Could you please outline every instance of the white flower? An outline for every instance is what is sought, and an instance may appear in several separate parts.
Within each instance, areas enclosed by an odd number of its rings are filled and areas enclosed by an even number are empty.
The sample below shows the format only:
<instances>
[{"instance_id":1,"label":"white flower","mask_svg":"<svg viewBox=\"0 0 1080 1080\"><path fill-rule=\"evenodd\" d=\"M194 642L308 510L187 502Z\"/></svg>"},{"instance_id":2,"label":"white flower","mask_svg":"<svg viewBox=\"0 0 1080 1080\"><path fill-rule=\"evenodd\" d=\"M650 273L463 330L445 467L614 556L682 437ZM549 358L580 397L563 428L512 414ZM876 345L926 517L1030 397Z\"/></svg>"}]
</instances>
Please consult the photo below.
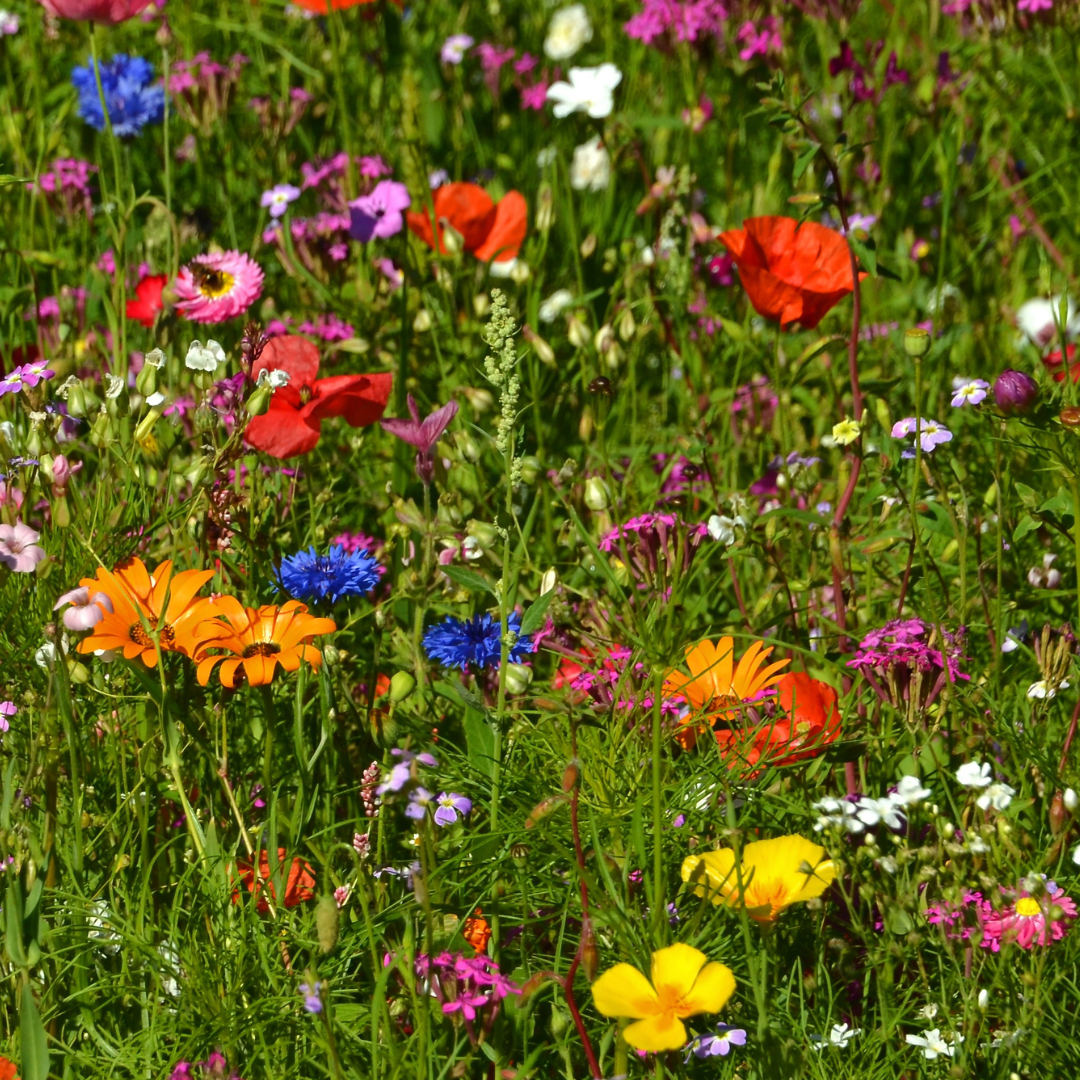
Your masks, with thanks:
<instances>
[{"instance_id":1,"label":"white flower","mask_svg":"<svg viewBox=\"0 0 1080 1080\"><path fill-rule=\"evenodd\" d=\"M810 1037L816 1050L823 1050L827 1045L843 1049L847 1046L850 1040L861 1033L861 1029L851 1029L847 1023L833 1025L827 1037L814 1036Z\"/></svg>"},{"instance_id":2,"label":"white flower","mask_svg":"<svg viewBox=\"0 0 1080 1080\"><path fill-rule=\"evenodd\" d=\"M540 322L551 323L564 311L574 304L574 295L567 289L558 289L540 304L538 313Z\"/></svg>"},{"instance_id":3,"label":"white flower","mask_svg":"<svg viewBox=\"0 0 1080 1080\"><path fill-rule=\"evenodd\" d=\"M159 391L152 394L146 398L146 403L151 409L156 408L167 400L166 395Z\"/></svg>"},{"instance_id":4,"label":"white flower","mask_svg":"<svg viewBox=\"0 0 1080 1080\"><path fill-rule=\"evenodd\" d=\"M609 62L596 67L584 68L573 67L569 69L568 81L557 81L548 88L547 99L554 102L554 114L556 118L563 118L577 111L583 111L596 120L609 116L614 107L613 92L622 80L622 74L616 66Z\"/></svg>"},{"instance_id":5,"label":"white flower","mask_svg":"<svg viewBox=\"0 0 1080 1080\"><path fill-rule=\"evenodd\" d=\"M573 189L597 192L605 190L609 186L611 171L611 156L598 135L575 148L569 172L570 184Z\"/></svg>"},{"instance_id":6,"label":"white flower","mask_svg":"<svg viewBox=\"0 0 1080 1080\"><path fill-rule=\"evenodd\" d=\"M992 782L992 770L990 764L978 762L969 762L960 766L956 772L956 780L962 786L972 788L985 788Z\"/></svg>"},{"instance_id":7,"label":"white flower","mask_svg":"<svg viewBox=\"0 0 1080 1080\"><path fill-rule=\"evenodd\" d=\"M728 517L714 514L708 519L707 528L708 534L713 540L722 544L726 547L734 543L736 538L735 531L736 520Z\"/></svg>"},{"instance_id":8,"label":"white flower","mask_svg":"<svg viewBox=\"0 0 1080 1080\"><path fill-rule=\"evenodd\" d=\"M904 775L897 786L897 790L888 797L898 806L906 806L913 805L930 797L931 793L930 789L923 787L919 777L911 775Z\"/></svg>"},{"instance_id":9,"label":"white flower","mask_svg":"<svg viewBox=\"0 0 1080 1080\"><path fill-rule=\"evenodd\" d=\"M1058 335L1056 320L1059 316L1061 297L1057 296L1050 299L1033 299L1023 303L1015 315L1018 327L1031 343L1041 348L1049 347ZM1067 301L1066 336L1073 339L1080 334L1080 319L1077 315L1075 306L1071 298Z\"/></svg>"},{"instance_id":10,"label":"white flower","mask_svg":"<svg viewBox=\"0 0 1080 1080\"><path fill-rule=\"evenodd\" d=\"M936 1003L928 1003L917 1012L917 1016L928 1021L932 1021L936 1016L939 1010Z\"/></svg>"},{"instance_id":11,"label":"white flower","mask_svg":"<svg viewBox=\"0 0 1080 1080\"><path fill-rule=\"evenodd\" d=\"M952 1043L948 1042L943 1038L939 1029L931 1029L926 1032L925 1036L906 1035L906 1042L910 1045L922 1048L926 1059L933 1060L940 1056L953 1058L956 1045L963 1041L962 1036L954 1035Z\"/></svg>"},{"instance_id":12,"label":"white flower","mask_svg":"<svg viewBox=\"0 0 1080 1080\"><path fill-rule=\"evenodd\" d=\"M190 369L214 373L218 365L227 362L225 353L220 344L213 340L208 340L204 346L199 340L193 340L190 345L185 360L185 366Z\"/></svg>"},{"instance_id":13,"label":"white flower","mask_svg":"<svg viewBox=\"0 0 1080 1080\"><path fill-rule=\"evenodd\" d=\"M1080 844L1073 852L1072 855L1072 860L1076 865L1080 866Z\"/></svg>"},{"instance_id":14,"label":"white flower","mask_svg":"<svg viewBox=\"0 0 1080 1080\"><path fill-rule=\"evenodd\" d=\"M864 825L856 816L856 807L850 801L827 797L812 804L812 808L819 811L820 815L815 824L815 831L821 831L827 828L838 828L853 833L863 832Z\"/></svg>"},{"instance_id":15,"label":"white flower","mask_svg":"<svg viewBox=\"0 0 1080 1080\"><path fill-rule=\"evenodd\" d=\"M1027 692L1028 699L1044 699L1048 700L1054 698L1057 694L1058 689L1068 689L1070 684L1067 680L1063 680L1054 687L1049 686L1046 680L1039 680L1030 685Z\"/></svg>"},{"instance_id":16,"label":"white flower","mask_svg":"<svg viewBox=\"0 0 1080 1080\"><path fill-rule=\"evenodd\" d=\"M593 30L585 5L577 3L558 11L552 16L543 48L546 55L554 61L568 60L593 38Z\"/></svg>"},{"instance_id":17,"label":"white flower","mask_svg":"<svg viewBox=\"0 0 1080 1080\"><path fill-rule=\"evenodd\" d=\"M1018 1028L1013 1032L996 1032L991 1043L991 1048L1010 1048L1016 1045L1025 1033L1026 1029L1022 1028Z\"/></svg>"},{"instance_id":18,"label":"white flower","mask_svg":"<svg viewBox=\"0 0 1080 1080\"><path fill-rule=\"evenodd\" d=\"M984 854L990 850L990 846L980 836L974 835L970 835L965 844L965 849L968 853L977 855Z\"/></svg>"},{"instance_id":19,"label":"white flower","mask_svg":"<svg viewBox=\"0 0 1080 1080\"><path fill-rule=\"evenodd\" d=\"M118 398L125 385L124 380L110 373L105 373L105 397L109 400L114 400Z\"/></svg>"},{"instance_id":20,"label":"white flower","mask_svg":"<svg viewBox=\"0 0 1080 1080\"><path fill-rule=\"evenodd\" d=\"M979 991L977 1001L979 1009L986 1009L989 1002L989 993L985 988Z\"/></svg>"},{"instance_id":21,"label":"white flower","mask_svg":"<svg viewBox=\"0 0 1080 1080\"><path fill-rule=\"evenodd\" d=\"M52 642L45 642L34 654L35 661L39 667L48 670L54 665L58 657L57 645ZM65 656L69 651L69 639L67 634L61 634L60 647Z\"/></svg>"},{"instance_id":22,"label":"white flower","mask_svg":"<svg viewBox=\"0 0 1080 1080\"><path fill-rule=\"evenodd\" d=\"M479 541L476 537L467 536L462 544L462 554L465 559L471 561L475 561L481 559L484 553Z\"/></svg>"},{"instance_id":23,"label":"white flower","mask_svg":"<svg viewBox=\"0 0 1080 1080\"><path fill-rule=\"evenodd\" d=\"M1063 794L1063 803L1067 811L1071 813L1075 812L1080 802L1075 790L1071 788L1067 788Z\"/></svg>"},{"instance_id":24,"label":"white flower","mask_svg":"<svg viewBox=\"0 0 1080 1080\"><path fill-rule=\"evenodd\" d=\"M291 376L289 372L281 369L273 369L264 368L260 371L255 384L260 387L268 386L273 390L281 388L287 385Z\"/></svg>"},{"instance_id":25,"label":"white flower","mask_svg":"<svg viewBox=\"0 0 1080 1080\"><path fill-rule=\"evenodd\" d=\"M151 350L144 355L144 365L146 365L159 369L165 364L166 358L162 350L157 348Z\"/></svg>"},{"instance_id":26,"label":"white flower","mask_svg":"<svg viewBox=\"0 0 1080 1080\"><path fill-rule=\"evenodd\" d=\"M868 797L861 797L857 804L857 818L867 826L873 826L882 823L889 828L898 829L903 826L905 817L901 810L893 800L889 797L877 799Z\"/></svg>"},{"instance_id":27,"label":"white flower","mask_svg":"<svg viewBox=\"0 0 1080 1080\"><path fill-rule=\"evenodd\" d=\"M988 787L979 797L976 801L976 805L981 809L986 810L992 806L995 810L1001 811L1006 809L1010 804L1016 792L1011 786L996 781Z\"/></svg>"}]
</instances>

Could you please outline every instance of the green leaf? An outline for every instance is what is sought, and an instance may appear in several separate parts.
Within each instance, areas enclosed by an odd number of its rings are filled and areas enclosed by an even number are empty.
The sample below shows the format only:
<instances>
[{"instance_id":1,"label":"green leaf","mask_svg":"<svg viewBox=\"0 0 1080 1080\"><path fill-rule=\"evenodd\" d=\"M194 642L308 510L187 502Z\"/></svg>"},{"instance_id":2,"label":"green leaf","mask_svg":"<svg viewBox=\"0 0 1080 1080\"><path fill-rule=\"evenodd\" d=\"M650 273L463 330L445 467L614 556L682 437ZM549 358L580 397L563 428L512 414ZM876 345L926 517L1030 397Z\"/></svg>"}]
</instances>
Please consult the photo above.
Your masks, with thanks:
<instances>
[{"instance_id":1,"label":"green leaf","mask_svg":"<svg viewBox=\"0 0 1080 1080\"><path fill-rule=\"evenodd\" d=\"M885 923L890 932L898 936L907 935L914 927L914 922L910 914L904 909L896 905L889 905L886 912Z\"/></svg>"},{"instance_id":2,"label":"green leaf","mask_svg":"<svg viewBox=\"0 0 1080 1080\"><path fill-rule=\"evenodd\" d=\"M8 957L12 964L21 967L27 967L27 960L23 940L23 927L24 907L21 881L16 875L11 875L5 897L4 909L5 925L5 941Z\"/></svg>"},{"instance_id":3,"label":"green leaf","mask_svg":"<svg viewBox=\"0 0 1080 1080\"><path fill-rule=\"evenodd\" d=\"M721 316L720 320L725 333L735 341L740 342L746 340L747 336L746 332L740 324L731 320Z\"/></svg>"},{"instance_id":4,"label":"green leaf","mask_svg":"<svg viewBox=\"0 0 1080 1080\"><path fill-rule=\"evenodd\" d=\"M1040 496L1034 489L1023 483L1018 481L1014 481L1014 487L1021 499L1025 507L1029 509L1034 509L1039 501Z\"/></svg>"},{"instance_id":5,"label":"green leaf","mask_svg":"<svg viewBox=\"0 0 1080 1080\"><path fill-rule=\"evenodd\" d=\"M1013 533L1013 543L1017 542L1030 533L1036 531L1042 524L1029 514L1025 514L1017 525Z\"/></svg>"},{"instance_id":6,"label":"green leaf","mask_svg":"<svg viewBox=\"0 0 1080 1080\"><path fill-rule=\"evenodd\" d=\"M495 745L494 732L483 713L471 708L466 711L464 721L464 729L469 757L472 763L482 772L493 779L495 768L494 751Z\"/></svg>"},{"instance_id":7,"label":"green leaf","mask_svg":"<svg viewBox=\"0 0 1080 1080\"><path fill-rule=\"evenodd\" d=\"M873 239L861 240L854 236L849 234L848 241L863 267L874 276L878 275L877 255Z\"/></svg>"},{"instance_id":8,"label":"green leaf","mask_svg":"<svg viewBox=\"0 0 1080 1080\"><path fill-rule=\"evenodd\" d=\"M793 171L793 179L796 183L803 175L817 154L820 148L818 144L811 144L800 154L795 163Z\"/></svg>"},{"instance_id":9,"label":"green leaf","mask_svg":"<svg viewBox=\"0 0 1080 1080\"><path fill-rule=\"evenodd\" d=\"M495 595L493 586L488 583L484 577L477 572L464 567L449 565L440 567L441 571L455 583L473 592L486 592Z\"/></svg>"},{"instance_id":10,"label":"green leaf","mask_svg":"<svg viewBox=\"0 0 1080 1080\"><path fill-rule=\"evenodd\" d=\"M21 1074L22 1080L47 1080L49 1071L50 1059L46 1032L34 999L30 983L26 981L23 985L20 1008L20 1030Z\"/></svg>"},{"instance_id":11,"label":"green leaf","mask_svg":"<svg viewBox=\"0 0 1080 1080\"><path fill-rule=\"evenodd\" d=\"M550 590L536 599L527 609L521 623L521 634L531 634L541 629L545 621L547 611L554 596L554 590Z\"/></svg>"}]
</instances>

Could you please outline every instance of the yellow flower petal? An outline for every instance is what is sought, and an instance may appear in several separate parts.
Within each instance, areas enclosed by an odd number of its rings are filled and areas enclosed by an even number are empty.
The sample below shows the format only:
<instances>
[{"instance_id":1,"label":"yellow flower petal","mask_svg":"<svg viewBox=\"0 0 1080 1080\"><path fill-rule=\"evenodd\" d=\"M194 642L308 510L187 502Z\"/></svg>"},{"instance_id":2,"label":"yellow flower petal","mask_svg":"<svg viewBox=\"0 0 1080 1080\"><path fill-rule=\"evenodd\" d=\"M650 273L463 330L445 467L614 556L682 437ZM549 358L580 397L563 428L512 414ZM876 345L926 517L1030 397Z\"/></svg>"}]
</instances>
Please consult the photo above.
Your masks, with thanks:
<instances>
[{"instance_id":1,"label":"yellow flower petal","mask_svg":"<svg viewBox=\"0 0 1080 1080\"><path fill-rule=\"evenodd\" d=\"M683 998L680 1011L688 1016L703 1013L714 1013L720 1011L733 994L736 986L733 974L729 968L717 962L710 962L702 968L690 993Z\"/></svg>"},{"instance_id":2,"label":"yellow flower petal","mask_svg":"<svg viewBox=\"0 0 1080 1080\"><path fill-rule=\"evenodd\" d=\"M656 1052L679 1049L684 1046L687 1040L686 1028L681 1021L669 1013L664 1016L651 1017L630 1025L622 1031L624 1039L632 1048L648 1052Z\"/></svg>"},{"instance_id":3,"label":"yellow flower petal","mask_svg":"<svg viewBox=\"0 0 1080 1080\"><path fill-rule=\"evenodd\" d=\"M699 973L707 961L706 955L699 950L683 943L678 943L656 951L652 955L651 977L658 996L661 1000L666 1000L669 996L678 999L684 998L691 990Z\"/></svg>"},{"instance_id":4,"label":"yellow flower petal","mask_svg":"<svg viewBox=\"0 0 1080 1080\"><path fill-rule=\"evenodd\" d=\"M684 882L693 883L693 890L696 896L710 899L714 904L722 904L737 887L737 878L734 870L735 860L733 848L723 848L700 855L687 856L682 865L681 875Z\"/></svg>"},{"instance_id":5,"label":"yellow flower petal","mask_svg":"<svg viewBox=\"0 0 1080 1080\"><path fill-rule=\"evenodd\" d=\"M591 989L595 1006L601 1014L612 1017L627 1017L639 1020L657 1014L660 1010L657 994L643 973L629 964L620 963L606 971L593 983Z\"/></svg>"}]
</instances>

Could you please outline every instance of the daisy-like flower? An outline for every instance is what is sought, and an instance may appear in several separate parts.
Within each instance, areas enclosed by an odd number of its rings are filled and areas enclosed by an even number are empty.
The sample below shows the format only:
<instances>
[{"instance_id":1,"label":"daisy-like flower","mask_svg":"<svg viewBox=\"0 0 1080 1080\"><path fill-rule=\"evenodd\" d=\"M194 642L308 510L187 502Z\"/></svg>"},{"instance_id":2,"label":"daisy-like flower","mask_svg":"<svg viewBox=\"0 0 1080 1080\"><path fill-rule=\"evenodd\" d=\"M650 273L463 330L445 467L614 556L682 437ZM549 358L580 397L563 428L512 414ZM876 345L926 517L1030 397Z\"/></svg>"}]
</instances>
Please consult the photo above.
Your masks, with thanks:
<instances>
[{"instance_id":1,"label":"daisy-like flower","mask_svg":"<svg viewBox=\"0 0 1080 1080\"><path fill-rule=\"evenodd\" d=\"M961 407L967 404L978 405L986 398L990 387L989 383L981 379L973 379L965 381L961 381L959 385L955 386L951 404L953 408Z\"/></svg>"},{"instance_id":2,"label":"daisy-like flower","mask_svg":"<svg viewBox=\"0 0 1080 1080\"><path fill-rule=\"evenodd\" d=\"M649 1052L658 1052L682 1048L687 1043L687 1034L683 1019L697 1014L718 1012L728 1001L735 989L735 979L729 968L717 962L708 962L705 954L689 945L679 943L653 952L650 978L628 963L620 963L604 972L592 985L593 1000L598 1012L608 1017L627 1017L637 1021L624 1028L622 1035L632 1048Z\"/></svg>"},{"instance_id":3,"label":"daisy-like flower","mask_svg":"<svg viewBox=\"0 0 1080 1080\"><path fill-rule=\"evenodd\" d=\"M557 81L547 89L547 100L554 103L554 114L556 118L564 118L574 112L583 111L595 119L607 118L614 108L613 92L622 80L622 74L613 63L608 62L596 67L585 68L575 67L570 68L567 81Z\"/></svg>"},{"instance_id":4,"label":"daisy-like flower","mask_svg":"<svg viewBox=\"0 0 1080 1080\"><path fill-rule=\"evenodd\" d=\"M918 438L924 453L931 453L937 446L952 440L952 433L937 421L924 417L920 418L908 417L895 423L891 431L892 437L898 439L918 433ZM905 450L902 456L910 458L914 456L914 450Z\"/></svg>"},{"instance_id":5,"label":"daisy-like flower","mask_svg":"<svg viewBox=\"0 0 1080 1080\"><path fill-rule=\"evenodd\" d=\"M826 797L812 804L812 808L820 812L814 827L818 833L830 827L852 833L862 832L865 826L858 816L856 804L848 800Z\"/></svg>"},{"instance_id":6,"label":"daisy-like flower","mask_svg":"<svg viewBox=\"0 0 1080 1080\"><path fill-rule=\"evenodd\" d=\"M219 323L243 314L262 293L264 274L260 267L248 255L235 251L228 251L197 256L189 266L182 267L174 285L174 290L178 300L176 307L191 321L202 323Z\"/></svg>"},{"instance_id":7,"label":"daisy-like flower","mask_svg":"<svg viewBox=\"0 0 1080 1080\"><path fill-rule=\"evenodd\" d=\"M447 826L457 822L459 815L465 817L471 812L472 806L471 800L464 796L453 792L448 793L444 791L436 798L437 808L434 814L434 822L440 826Z\"/></svg>"},{"instance_id":8,"label":"daisy-like flower","mask_svg":"<svg viewBox=\"0 0 1080 1080\"><path fill-rule=\"evenodd\" d=\"M972 788L984 788L990 785L992 781L992 769L989 763L981 762L966 762L956 770L956 780L962 786Z\"/></svg>"},{"instance_id":9,"label":"daisy-like flower","mask_svg":"<svg viewBox=\"0 0 1080 1080\"><path fill-rule=\"evenodd\" d=\"M251 686L268 685L273 679L279 664L285 671L297 671L302 660L317 668L322 664L322 653L310 643L315 636L336 631L337 627L333 619L310 616L306 606L294 600L281 606L265 605L258 608L245 608L235 597L225 596L213 600L210 614L224 616L224 623L216 619L204 625L196 657L198 662L197 677L201 685L206 686L216 664L221 661L219 674L222 685L231 689L245 679ZM221 650L210 655L209 649Z\"/></svg>"},{"instance_id":10,"label":"daisy-like flower","mask_svg":"<svg viewBox=\"0 0 1080 1080\"><path fill-rule=\"evenodd\" d=\"M982 946L997 952L1003 942L1013 942L1022 948L1029 949L1036 945L1042 947L1065 938L1069 923L1077 918L1076 903L1053 881L1046 881L1044 894L1036 898L1023 889L1013 903L1000 911L993 911L987 904L981 917L983 935Z\"/></svg>"},{"instance_id":11,"label":"daisy-like flower","mask_svg":"<svg viewBox=\"0 0 1080 1080\"><path fill-rule=\"evenodd\" d=\"M78 644L78 652L85 654L106 650L121 650L126 660L141 659L146 666L153 668L157 665L158 652L179 652L191 658L202 638L196 635L213 613L208 599L196 599L196 594L213 576L214 570L190 570L173 575L172 561L162 562L151 574L139 558L131 558L110 571L99 566L95 578L83 578L79 584L95 597L103 617L94 624L92 633ZM96 598L103 593L110 606ZM211 627L205 636L211 636L217 631Z\"/></svg>"},{"instance_id":12,"label":"daisy-like flower","mask_svg":"<svg viewBox=\"0 0 1080 1080\"><path fill-rule=\"evenodd\" d=\"M861 1029L853 1029L846 1023L832 1025L827 1036L811 1036L811 1042L815 1049L820 1051L828 1047L844 1049L852 1039L861 1033Z\"/></svg>"},{"instance_id":13,"label":"daisy-like flower","mask_svg":"<svg viewBox=\"0 0 1080 1080\"><path fill-rule=\"evenodd\" d=\"M907 1034L905 1038L908 1044L922 1049L926 1059L933 1060L940 1056L952 1058L955 1053L956 1046L964 1041L961 1035L953 1035L950 1041L943 1037L940 1029L930 1029L922 1036Z\"/></svg>"},{"instance_id":14,"label":"daisy-like flower","mask_svg":"<svg viewBox=\"0 0 1080 1080\"><path fill-rule=\"evenodd\" d=\"M477 615L468 620L461 620L450 617L428 629L423 638L424 647L429 657L448 667L458 667L464 672L471 664L477 668L498 667L501 659L501 624L488 613ZM509 653L509 663L521 663L526 655L534 651L534 645L530 635L520 635L521 617L515 611L509 615L507 622L508 631L518 636Z\"/></svg>"},{"instance_id":15,"label":"daisy-like flower","mask_svg":"<svg viewBox=\"0 0 1080 1080\"><path fill-rule=\"evenodd\" d=\"M33 573L36 567L46 556L44 549L37 545L40 534L22 522L17 522L14 526L0 523L0 566L4 566L15 573Z\"/></svg>"},{"instance_id":16,"label":"daisy-like flower","mask_svg":"<svg viewBox=\"0 0 1080 1080\"><path fill-rule=\"evenodd\" d=\"M326 555L318 555L313 547L283 559L279 571L281 583L285 591L294 597L312 601L329 600L332 604L345 597L366 595L378 585L381 576L379 563L364 550L350 553L340 546L332 545Z\"/></svg>"},{"instance_id":17,"label":"daisy-like flower","mask_svg":"<svg viewBox=\"0 0 1080 1080\"><path fill-rule=\"evenodd\" d=\"M1010 804L1016 792L1011 786L1000 782L996 782L989 785L978 798L975 803L980 809L987 810L992 808L999 811L1005 810Z\"/></svg>"},{"instance_id":18,"label":"daisy-like flower","mask_svg":"<svg viewBox=\"0 0 1080 1080\"><path fill-rule=\"evenodd\" d=\"M697 896L709 899L714 905L743 906L750 917L761 922L772 922L790 905L820 896L836 877L836 869L824 848L798 835L790 835L767 840L750 842L743 847L741 862L736 866L736 853L730 847L687 857L682 864L681 874L683 881L689 883Z\"/></svg>"},{"instance_id":19,"label":"daisy-like flower","mask_svg":"<svg viewBox=\"0 0 1080 1080\"><path fill-rule=\"evenodd\" d=\"M289 184L279 184L261 194L260 206L268 209L271 218L279 218L285 214L289 205L301 195L301 189Z\"/></svg>"}]
</instances>

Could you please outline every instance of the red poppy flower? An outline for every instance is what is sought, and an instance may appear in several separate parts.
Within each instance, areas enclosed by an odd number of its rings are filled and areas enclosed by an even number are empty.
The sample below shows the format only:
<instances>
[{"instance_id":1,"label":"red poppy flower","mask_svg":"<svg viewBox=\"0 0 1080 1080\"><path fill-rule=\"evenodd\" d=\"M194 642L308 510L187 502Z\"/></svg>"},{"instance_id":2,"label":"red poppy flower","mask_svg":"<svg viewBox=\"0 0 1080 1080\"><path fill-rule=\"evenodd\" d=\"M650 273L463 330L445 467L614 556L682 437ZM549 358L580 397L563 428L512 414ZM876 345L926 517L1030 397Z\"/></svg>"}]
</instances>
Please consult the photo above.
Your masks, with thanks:
<instances>
[{"instance_id":1,"label":"red poppy flower","mask_svg":"<svg viewBox=\"0 0 1080 1080\"><path fill-rule=\"evenodd\" d=\"M1060 349L1050 353L1042 358L1043 365L1052 373L1053 379L1058 382L1065 381L1066 373L1062 365L1062 354ZM1076 356L1077 348L1075 344L1069 344L1066 348L1066 356L1069 368L1074 382L1080 381L1080 366Z\"/></svg>"},{"instance_id":2,"label":"red poppy flower","mask_svg":"<svg viewBox=\"0 0 1080 1080\"><path fill-rule=\"evenodd\" d=\"M427 244L442 254L446 253L443 231L447 224L462 236L464 249L482 261L508 262L516 257L527 233L527 202L517 190L510 190L497 205L485 190L477 185L463 182L442 185L433 194L435 220L438 226L438 239L427 211L406 213L409 229Z\"/></svg>"},{"instance_id":3,"label":"red poppy flower","mask_svg":"<svg viewBox=\"0 0 1080 1080\"><path fill-rule=\"evenodd\" d=\"M342 10L357 6L372 4L377 0L294 0L295 5L316 14L326 15L331 10ZM393 0L398 7L403 7L403 0Z\"/></svg>"},{"instance_id":4,"label":"red poppy flower","mask_svg":"<svg viewBox=\"0 0 1080 1080\"><path fill-rule=\"evenodd\" d=\"M310 340L297 336L288 335L271 338L250 373L255 380L263 370L287 372L289 376L288 384L274 391L268 413L252 418L245 431L245 439L253 447L280 459L307 453L317 445L321 432L321 422L327 418L341 416L353 427L367 426L377 421L383 414L391 391L392 377L389 373L345 375L317 378L320 360L317 347Z\"/></svg>"},{"instance_id":5,"label":"red poppy flower","mask_svg":"<svg viewBox=\"0 0 1080 1080\"><path fill-rule=\"evenodd\" d=\"M779 321L782 326L798 321L805 329L813 329L834 305L854 289L848 244L842 234L813 222L799 223L788 217L769 216L746 219L743 228L722 233L719 238L729 250L738 269L741 282L756 311L766 318Z\"/></svg>"},{"instance_id":6,"label":"red poppy flower","mask_svg":"<svg viewBox=\"0 0 1080 1080\"><path fill-rule=\"evenodd\" d=\"M277 899L273 883L268 853L264 848L260 852L258 881L250 861L238 862L238 871L242 885L257 897L256 907L259 912L269 911L269 901L261 895L264 885L272 901ZM284 907L291 908L313 898L316 881L311 866L296 856L289 866L285 889ZM284 848L278 848L278 863L286 862L286 852ZM233 893L233 902L239 902L239 889Z\"/></svg>"},{"instance_id":7,"label":"red poppy flower","mask_svg":"<svg viewBox=\"0 0 1080 1080\"><path fill-rule=\"evenodd\" d=\"M0 1080L18 1080L18 1067L7 1058L0 1057Z\"/></svg>"},{"instance_id":8,"label":"red poppy flower","mask_svg":"<svg viewBox=\"0 0 1080 1080\"><path fill-rule=\"evenodd\" d=\"M152 327L157 313L163 310L162 294L168 279L168 275L150 275L141 279L135 287L136 299L128 300L126 308L127 318L138 322L145 327Z\"/></svg>"}]
</instances>

